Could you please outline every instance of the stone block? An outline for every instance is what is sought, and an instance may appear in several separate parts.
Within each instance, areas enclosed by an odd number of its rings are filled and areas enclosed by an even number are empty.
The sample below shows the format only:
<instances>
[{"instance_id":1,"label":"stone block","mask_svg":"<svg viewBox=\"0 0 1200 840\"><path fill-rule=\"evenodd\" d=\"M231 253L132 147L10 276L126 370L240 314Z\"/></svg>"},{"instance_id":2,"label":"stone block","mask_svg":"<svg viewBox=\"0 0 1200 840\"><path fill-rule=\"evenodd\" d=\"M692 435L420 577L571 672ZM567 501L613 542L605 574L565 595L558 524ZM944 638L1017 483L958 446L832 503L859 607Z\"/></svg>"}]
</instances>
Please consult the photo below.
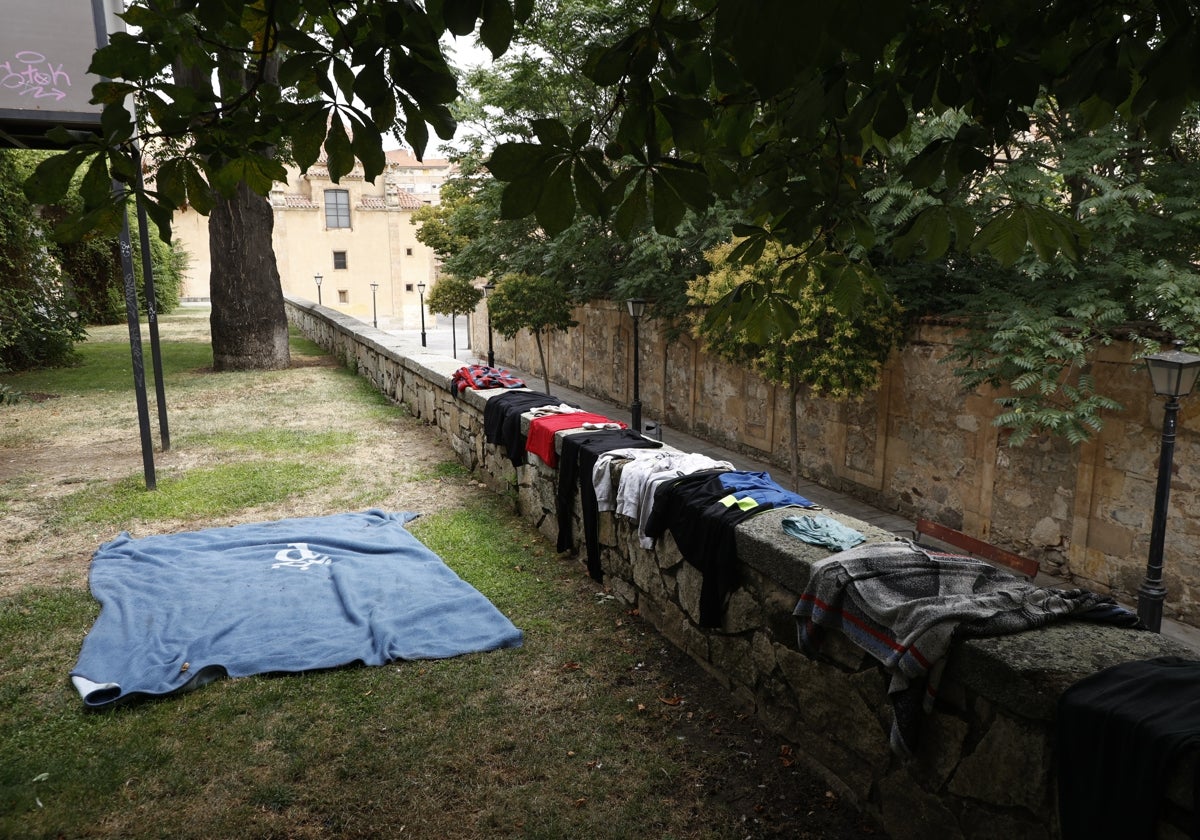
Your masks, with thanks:
<instances>
[{"instance_id":1,"label":"stone block","mask_svg":"<svg viewBox=\"0 0 1200 840\"><path fill-rule=\"evenodd\" d=\"M741 637L714 635L709 635L710 660L713 666L725 673L735 682L752 689L757 681L751 657L751 640Z\"/></svg>"},{"instance_id":2,"label":"stone block","mask_svg":"<svg viewBox=\"0 0 1200 840\"><path fill-rule=\"evenodd\" d=\"M1009 811L982 807L975 803L966 803L960 821L964 835L972 840L1012 840L1017 837L1023 840L1049 840L1053 835L1050 828L1044 821Z\"/></svg>"},{"instance_id":3,"label":"stone block","mask_svg":"<svg viewBox=\"0 0 1200 840\"><path fill-rule=\"evenodd\" d=\"M763 627L763 611L761 606L745 589L738 589L731 595L723 616L722 627L724 632L733 634L742 633Z\"/></svg>"},{"instance_id":4,"label":"stone block","mask_svg":"<svg viewBox=\"0 0 1200 840\"><path fill-rule=\"evenodd\" d=\"M755 632L752 637L751 647L752 667L760 683L765 683L775 671L777 663L775 647L771 642L767 634L763 632Z\"/></svg>"},{"instance_id":5,"label":"stone block","mask_svg":"<svg viewBox=\"0 0 1200 840\"><path fill-rule=\"evenodd\" d=\"M1092 518L1089 522L1087 536L1087 548L1107 555L1120 556L1128 556L1132 548L1134 537L1133 531L1128 527L1103 520Z\"/></svg>"},{"instance_id":6,"label":"stone block","mask_svg":"<svg viewBox=\"0 0 1200 840\"><path fill-rule=\"evenodd\" d=\"M676 598L681 607L691 620L697 624L700 624L699 606L701 589L703 581L703 574L693 566L685 562L679 567L676 578Z\"/></svg>"},{"instance_id":7,"label":"stone block","mask_svg":"<svg viewBox=\"0 0 1200 840\"><path fill-rule=\"evenodd\" d=\"M926 716L922 724L919 745L912 772L926 790L941 790L958 765L970 730L967 722L953 715L934 712Z\"/></svg>"},{"instance_id":8,"label":"stone block","mask_svg":"<svg viewBox=\"0 0 1200 840\"><path fill-rule=\"evenodd\" d=\"M610 576L606 574L605 583L612 594L624 603L628 605L638 605L638 591L632 583L620 577Z\"/></svg>"},{"instance_id":9,"label":"stone block","mask_svg":"<svg viewBox=\"0 0 1200 840\"><path fill-rule=\"evenodd\" d=\"M795 704L808 729L803 740L814 738L821 740L836 739L841 747L858 757L869 767L886 766L891 756L887 729L881 725L875 710L863 700L850 677L831 667L814 662L795 652L779 647L775 651L779 667L795 698Z\"/></svg>"},{"instance_id":10,"label":"stone block","mask_svg":"<svg viewBox=\"0 0 1200 840\"><path fill-rule=\"evenodd\" d=\"M956 796L998 806L1023 808L1032 814L1045 812L1049 795L1050 733L1047 727L1004 715L998 715L971 754L963 758L947 789Z\"/></svg>"},{"instance_id":11,"label":"stone block","mask_svg":"<svg viewBox=\"0 0 1200 840\"><path fill-rule=\"evenodd\" d=\"M883 827L892 840L963 840L964 836L952 812L937 798L918 785L905 769L901 768L881 779L878 785L879 805Z\"/></svg>"}]
</instances>

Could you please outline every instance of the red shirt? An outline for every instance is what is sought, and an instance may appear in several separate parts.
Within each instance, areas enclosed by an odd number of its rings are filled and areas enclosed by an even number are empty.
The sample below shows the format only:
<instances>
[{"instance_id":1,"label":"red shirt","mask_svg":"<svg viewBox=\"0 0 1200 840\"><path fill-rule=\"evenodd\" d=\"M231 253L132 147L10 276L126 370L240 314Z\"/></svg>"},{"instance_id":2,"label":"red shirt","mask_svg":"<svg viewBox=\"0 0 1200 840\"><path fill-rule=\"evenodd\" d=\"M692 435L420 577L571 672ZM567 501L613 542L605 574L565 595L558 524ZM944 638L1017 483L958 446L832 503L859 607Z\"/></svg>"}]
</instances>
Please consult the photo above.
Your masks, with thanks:
<instances>
[{"instance_id":1,"label":"red shirt","mask_svg":"<svg viewBox=\"0 0 1200 840\"><path fill-rule=\"evenodd\" d=\"M530 423L526 447L527 452L537 455L547 465L553 467L557 466L557 455L554 444L554 436L559 431L581 427L586 423L611 423L618 422L601 415L581 411L565 414L552 414L535 418ZM627 424L617 423L619 428L625 428Z\"/></svg>"}]
</instances>

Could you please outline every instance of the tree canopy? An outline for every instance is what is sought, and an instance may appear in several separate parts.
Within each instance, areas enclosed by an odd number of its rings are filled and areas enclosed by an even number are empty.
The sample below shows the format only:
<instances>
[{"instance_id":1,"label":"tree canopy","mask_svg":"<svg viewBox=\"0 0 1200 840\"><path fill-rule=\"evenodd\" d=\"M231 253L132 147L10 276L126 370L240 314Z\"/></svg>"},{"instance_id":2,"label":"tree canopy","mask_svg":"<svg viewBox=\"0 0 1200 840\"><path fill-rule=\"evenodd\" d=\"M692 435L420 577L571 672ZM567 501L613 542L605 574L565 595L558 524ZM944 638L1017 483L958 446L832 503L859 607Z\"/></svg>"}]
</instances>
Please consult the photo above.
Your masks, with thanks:
<instances>
[{"instance_id":1,"label":"tree canopy","mask_svg":"<svg viewBox=\"0 0 1200 840\"><path fill-rule=\"evenodd\" d=\"M1009 419L1080 436L1105 404L1091 390L1086 361L1119 320L1154 319L1159 329L1195 341L1192 219L1196 203L1186 162L1194 159L1200 16L1195 4L1162 0L1082 0L904 3L876 0L834 4L792 0L654 0L648 3L579 0L428 0L423 4L341 0L315 10L296 0L139 0L124 16L133 29L97 53L91 69L109 79L94 90L105 111L99 135L55 135L75 144L40 168L26 190L39 201L60 194L74 169L83 168L84 209L63 232L112 227L117 217L108 179L133 184L135 138L156 143L157 169L150 207L164 225L175 207L211 207L210 189L230 196L240 183L264 195L282 172L276 149L305 169L323 154L336 181L359 160L368 179L383 170L381 134L396 129L420 156L431 136L450 137L459 85L438 40L477 32L495 57L519 37L534 45L496 73L480 74L459 113L466 120L488 114L477 150L499 182L463 192L485 197L486 212L443 238L462 254L459 276L516 272L553 277L583 298L607 282L611 295L644 294L637 282L665 282L661 259L688 250L674 279L700 270L696 255L712 245L707 214L735 212L733 263L756 263L777 246L791 255L770 282L752 272L712 305L734 335L744 328L767 343L787 339L792 321L759 290L811 282L845 315L893 295L912 313L916 297L945 311L952 301L986 330L958 356L964 381L1015 384ZM234 65L247 71L213 94L186 83L187 78L222 76ZM507 242L461 235L473 225L495 232L497 215L505 221ZM1087 143L1106 142L1107 165L1088 158ZM691 229L690 248L668 239ZM462 204L449 210L477 213L481 204ZM648 270L623 274L640 257ZM566 70L549 75L547 55Z\"/></svg>"},{"instance_id":2,"label":"tree canopy","mask_svg":"<svg viewBox=\"0 0 1200 840\"><path fill-rule=\"evenodd\" d=\"M90 229L119 230L122 198L111 190L112 179L136 190L136 139L153 144L156 176L146 209L167 232L172 211L189 205L206 214L213 205L212 191L231 198L242 183L264 196L275 181L286 179L280 149L304 171L324 155L334 182L351 171L358 159L368 180L384 169L383 134L396 130L420 156L428 144L430 126L443 140L454 136L455 122L448 105L458 97L457 81L439 42L443 35L464 36L474 32L495 55L507 49L516 22L528 17L534 0L430 0L424 4L373 0L329 3L320 8L295 0L139 0L121 15L131 31L111 34L109 44L96 52L89 71L108 80L93 87L93 98L103 105L100 133L54 131L51 138L70 147L41 166L26 186L31 198L43 202L58 200L76 169L84 166L83 211L61 226L60 235L77 236ZM217 75L220 86L190 84Z\"/></svg>"},{"instance_id":3,"label":"tree canopy","mask_svg":"<svg viewBox=\"0 0 1200 840\"><path fill-rule=\"evenodd\" d=\"M546 391L549 392L549 371L543 337L554 331L564 331L577 325L571 317L571 302L561 284L548 277L537 275L508 274L500 278L487 300L491 322L495 330L510 339L522 330L528 330L534 337L541 364Z\"/></svg>"},{"instance_id":4,"label":"tree canopy","mask_svg":"<svg viewBox=\"0 0 1200 840\"><path fill-rule=\"evenodd\" d=\"M502 143L487 164L506 185L502 205L506 217L533 215L550 234L566 229L578 212L611 218L622 233L648 217L661 233L675 230L687 209L704 209L717 197L746 196L737 259L756 260L770 241L800 249L809 257L799 271L817 270L843 309L853 308L866 288L882 292L882 281L867 253L880 241L864 192L874 184L869 170L882 164L927 121L952 112L965 116L952 135L931 137L904 163L902 176L915 187L948 190L995 165L1002 147L1014 136L1032 130L1029 110L1044 94L1077 113L1090 130L1122 117L1153 140L1165 144L1199 89L1191 61L1200 33L1191 4L1062 0L1033 5L1012 0L986 4L956 0L911 4L874 0L837 4L771 0L747 4L730 0L657 1L622 37L595 45L585 70L597 86L614 89L613 139L601 147L591 142L595 124L548 118L534 121L535 140ZM1043 257L1078 254L1082 232L1075 220L1013 195L983 220L933 204L911 220L910 232L929 256L984 250L1009 265L1030 248Z\"/></svg>"}]
</instances>

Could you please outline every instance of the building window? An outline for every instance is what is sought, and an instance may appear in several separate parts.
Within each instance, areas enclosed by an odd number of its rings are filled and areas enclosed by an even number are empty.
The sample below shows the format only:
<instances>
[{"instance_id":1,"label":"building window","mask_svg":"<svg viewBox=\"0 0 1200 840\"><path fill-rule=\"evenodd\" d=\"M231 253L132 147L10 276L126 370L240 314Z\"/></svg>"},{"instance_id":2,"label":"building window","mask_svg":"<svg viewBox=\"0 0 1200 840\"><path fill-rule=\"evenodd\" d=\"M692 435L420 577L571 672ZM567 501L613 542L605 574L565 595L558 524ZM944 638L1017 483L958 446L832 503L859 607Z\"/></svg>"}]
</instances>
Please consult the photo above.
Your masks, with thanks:
<instances>
[{"instance_id":1,"label":"building window","mask_svg":"<svg viewBox=\"0 0 1200 840\"><path fill-rule=\"evenodd\" d=\"M333 266L335 270L340 269L347 269L347 251L333 251Z\"/></svg>"},{"instance_id":2,"label":"building window","mask_svg":"<svg viewBox=\"0 0 1200 840\"><path fill-rule=\"evenodd\" d=\"M413 254L413 250L411 247L407 247L409 248L406 248L406 256L412 256Z\"/></svg>"},{"instance_id":3,"label":"building window","mask_svg":"<svg viewBox=\"0 0 1200 840\"><path fill-rule=\"evenodd\" d=\"M342 304L347 304L349 301L349 297L348 290L340 289L338 292L338 302Z\"/></svg>"},{"instance_id":4,"label":"building window","mask_svg":"<svg viewBox=\"0 0 1200 840\"><path fill-rule=\"evenodd\" d=\"M408 284L405 284L405 291L409 293L410 293L414 291L414 285L410 283L406 283Z\"/></svg>"},{"instance_id":5,"label":"building window","mask_svg":"<svg viewBox=\"0 0 1200 840\"><path fill-rule=\"evenodd\" d=\"M325 220L327 229L344 228L350 228L350 215L349 194L347 190L331 190L324 190L325 202Z\"/></svg>"}]
</instances>

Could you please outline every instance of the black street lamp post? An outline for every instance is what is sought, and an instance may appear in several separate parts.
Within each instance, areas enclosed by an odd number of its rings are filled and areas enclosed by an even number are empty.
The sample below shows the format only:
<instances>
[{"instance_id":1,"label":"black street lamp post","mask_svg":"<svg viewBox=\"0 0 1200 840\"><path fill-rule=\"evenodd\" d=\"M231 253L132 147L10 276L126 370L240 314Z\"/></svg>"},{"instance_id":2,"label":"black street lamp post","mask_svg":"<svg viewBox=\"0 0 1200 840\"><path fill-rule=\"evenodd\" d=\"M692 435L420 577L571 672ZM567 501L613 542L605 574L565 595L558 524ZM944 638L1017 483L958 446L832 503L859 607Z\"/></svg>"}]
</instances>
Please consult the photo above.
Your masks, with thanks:
<instances>
[{"instance_id":1,"label":"black street lamp post","mask_svg":"<svg viewBox=\"0 0 1200 840\"><path fill-rule=\"evenodd\" d=\"M1138 591L1138 617L1147 628L1154 632L1160 632L1166 590L1163 584L1163 556L1177 420L1180 407L1179 398L1186 396L1191 392L1200 373L1200 356L1182 352L1183 342L1176 339L1173 351L1146 356L1147 367L1156 395L1168 397L1165 405L1158 473L1146 576Z\"/></svg>"},{"instance_id":2,"label":"black street lamp post","mask_svg":"<svg viewBox=\"0 0 1200 840\"><path fill-rule=\"evenodd\" d=\"M638 433L642 432L641 415L641 404L639 392L640 378L639 322L645 311L647 301L641 298L631 298L626 301L629 313L633 320L633 400L631 406L631 427Z\"/></svg>"},{"instance_id":3,"label":"black street lamp post","mask_svg":"<svg viewBox=\"0 0 1200 840\"><path fill-rule=\"evenodd\" d=\"M422 347L427 347L427 342L423 298L426 285L424 282L419 282L417 288L419 293L421 326L421 343Z\"/></svg>"},{"instance_id":4,"label":"black street lamp post","mask_svg":"<svg viewBox=\"0 0 1200 840\"><path fill-rule=\"evenodd\" d=\"M373 281L370 285L372 289L372 299L373 321L373 327L378 328L376 300L376 294L379 284Z\"/></svg>"},{"instance_id":5,"label":"black street lamp post","mask_svg":"<svg viewBox=\"0 0 1200 840\"><path fill-rule=\"evenodd\" d=\"M489 300L491 292L495 289L493 284L489 282L483 288L485 303L487 310L487 331L488 341L487 364L489 368L494 367L495 361L493 343L493 332Z\"/></svg>"},{"instance_id":6,"label":"black street lamp post","mask_svg":"<svg viewBox=\"0 0 1200 840\"><path fill-rule=\"evenodd\" d=\"M315 282L318 294L318 303L320 306L322 302L321 291L321 286L323 278L322 273L316 273L314 276L314 282Z\"/></svg>"}]
</instances>

